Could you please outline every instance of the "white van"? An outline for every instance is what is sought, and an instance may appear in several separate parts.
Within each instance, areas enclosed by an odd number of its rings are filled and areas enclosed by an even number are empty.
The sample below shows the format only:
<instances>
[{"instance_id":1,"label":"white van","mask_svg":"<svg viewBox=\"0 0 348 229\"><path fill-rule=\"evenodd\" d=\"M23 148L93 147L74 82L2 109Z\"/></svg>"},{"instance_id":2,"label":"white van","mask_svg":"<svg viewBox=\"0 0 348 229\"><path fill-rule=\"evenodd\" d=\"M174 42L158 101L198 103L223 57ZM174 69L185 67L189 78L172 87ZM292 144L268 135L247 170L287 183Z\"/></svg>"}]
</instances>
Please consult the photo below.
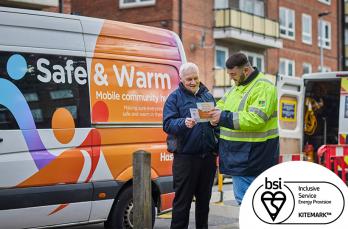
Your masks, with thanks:
<instances>
[{"instance_id":1,"label":"white van","mask_svg":"<svg viewBox=\"0 0 348 229\"><path fill-rule=\"evenodd\" d=\"M311 160L318 162L318 159L315 153L322 145L348 145L348 72L323 72L321 73L312 73L303 75L302 78L288 77L280 77L278 83L279 117L280 150L282 158L294 159L295 154L298 161L302 152L306 145L311 145L313 155L309 155ZM309 116L309 102L315 116ZM348 157L346 157L346 162L348 165Z\"/></svg>"},{"instance_id":2,"label":"white van","mask_svg":"<svg viewBox=\"0 0 348 229\"><path fill-rule=\"evenodd\" d=\"M177 86L179 82L178 70L181 64L186 61L181 42L175 33L157 28L92 18L0 7L0 209L0 229L45 227L103 222L110 228L132 228L132 153L138 150L150 152L152 156L151 173L152 179L153 215L170 210L174 196L172 185L172 155L166 151L166 135L162 130L162 108L167 97Z\"/></svg>"}]
</instances>

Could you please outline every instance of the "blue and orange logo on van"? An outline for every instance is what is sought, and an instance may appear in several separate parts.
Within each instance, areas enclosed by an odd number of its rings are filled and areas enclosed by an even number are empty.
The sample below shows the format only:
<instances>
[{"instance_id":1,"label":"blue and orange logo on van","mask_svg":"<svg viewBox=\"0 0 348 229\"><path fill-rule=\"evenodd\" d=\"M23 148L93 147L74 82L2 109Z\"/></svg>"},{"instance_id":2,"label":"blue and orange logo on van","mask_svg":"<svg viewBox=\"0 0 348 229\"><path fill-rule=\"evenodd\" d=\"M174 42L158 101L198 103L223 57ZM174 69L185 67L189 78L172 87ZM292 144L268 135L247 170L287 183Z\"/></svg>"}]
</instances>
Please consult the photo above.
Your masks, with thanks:
<instances>
[{"instance_id":1,"label":"blue and orange logo on van","mask_svg":"<svg viewBox=\"0 0 348 229\"><path fill-rule=\"evenodd\" d=\"M49 61L48 56L38 58L37 54L24 54L0 53L0 68L4 68L4 59L6 62L6 71L1 71L0 78L0 129L17 129L21 131L23 137L29 153L38 170L32 174L28 174L28 177L15 186L22 187L83 182L90 181L99 161L101 139L97 130L86 129L84 136L78 136L80 143L75 147L67 147L67 145L75 136L76 127L90 127L90 119L87 74L82 62L73 61L69 58L61 56L53 57L59 58L66 63L65 67L59 64L52 65L53 60ZM47 129L51 130L56 142L61 144L59 153L54 153L45 145L39 129ZM91 144L96 144L92 153ZM46 140L47 143L54 140Z\"/></svg>"}]
</instances>

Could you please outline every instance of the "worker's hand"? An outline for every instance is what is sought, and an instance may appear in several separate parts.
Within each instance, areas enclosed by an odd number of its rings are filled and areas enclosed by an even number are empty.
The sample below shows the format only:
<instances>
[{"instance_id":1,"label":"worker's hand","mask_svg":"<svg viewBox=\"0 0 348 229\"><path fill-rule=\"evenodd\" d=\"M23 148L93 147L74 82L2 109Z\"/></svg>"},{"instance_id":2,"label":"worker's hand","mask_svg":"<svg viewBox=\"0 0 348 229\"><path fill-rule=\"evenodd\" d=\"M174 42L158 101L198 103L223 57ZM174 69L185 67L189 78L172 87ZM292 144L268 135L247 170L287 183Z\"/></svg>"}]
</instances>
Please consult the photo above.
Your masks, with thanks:
<instances>
[{"instance_id":1,"label":"worker's hand","mask_svg":"<svg viewBox=\"0 0 348 229\"><path fill-rule=\"evenodd\" d=\"M216 108L216 109L213 110L209 112L210 116L212 117L210 122L212 126L215 126L219 123L221 114L221 110Z\"/></svg>"},{"instance_id":2,"label":"worker's hand","mask_svg":"<svg viewBox=\"0 0 348 229\"><path fill-rule=\"evenodd\" d=\"M191 128L192 128L198 123L194 120L196 119L191 118L187 118L186 117L185 122L186 127Z\"/></svg>"}]
</instances>

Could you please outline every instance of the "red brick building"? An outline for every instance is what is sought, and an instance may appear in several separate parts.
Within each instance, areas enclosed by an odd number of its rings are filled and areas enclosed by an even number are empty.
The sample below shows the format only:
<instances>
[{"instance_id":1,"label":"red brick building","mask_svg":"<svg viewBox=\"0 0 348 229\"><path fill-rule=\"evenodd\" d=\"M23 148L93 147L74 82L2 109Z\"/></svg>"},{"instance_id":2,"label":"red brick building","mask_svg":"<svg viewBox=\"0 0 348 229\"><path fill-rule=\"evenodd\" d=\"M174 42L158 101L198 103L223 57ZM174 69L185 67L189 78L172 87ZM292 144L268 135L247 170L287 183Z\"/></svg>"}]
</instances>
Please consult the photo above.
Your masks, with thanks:
<instances>
[{"instance_id":1,"label":"red brick building","mask_svg":"<svg viewBox=\"0 0 348 229\"><path fill-rule=\"evenodd\" d=\"M172 30L179 34L180 29L179 8L179 0L154 0L142 1L136 0L130 1L100 0L96 1L72 0L72 12L75 14L115 20L141 24L159 27L166 29ZM214 21L213 0L208 0L200 1L196 0L192 1L182 0L182 19L181 34L188 61L194 62L199 66L202 80L207 86L211 88L214 82L213 62L214 54L213 25Z\"/></svg>"},{"instance_id":2,"label":"red brick building","mask_svg":"<svg viewBox=\"0 0 348 229\"><path fill-rule=\"evenodd\" d=\"M279 72L288 74L288 71L280 68L282 64L289 68L294 68L293 73L288 75L300 76L308 71L315 72L320 71L320 44L321 40L319 40L320 34L320 20L318 15L321 13L330 13L321 17L322 21L321 27L323 36L324 71L337 71L339 68L338 62L339 52L339 34L340 30L338 26L339 19L337 14L338 10L338 0L309 0L305 1L283 0L278 2L278 12L280 23L280 35L283 41L283 48L279 50L278 54L279 68ZM292 21L294 26L291 26Z\"/></svg>"},{"instance_id":3,"label":"red brick building","mask_svg":"<svg viewBox=\"0 0 348 229\"><path fill-rule=\"evenodd\" d=\"M253 64L257 65L263 71L268 71L267 60L264 56L268 48L282 48L282 43L279 34L278 21L272 21L265 17L264 1L261 1L261 8L258 12L261 16L253 15L253 12L246 12L248 6L246 5L241 9L239 0L221 1L207 0L203 1L195 0L188 1L184 0L149 0L145 1L135 0L121 0L117 1L111 0L90 1L78 0L73 0L71 9L74 14L110 19L160 27L172 30L181 35L188 61L195 62L200 68L202 81L211 89L214 88L214 93L216 97L221 97L222 93L230 86L230 81L226 75L224 69L224 62L230 53L241 50L246 52L252 60ZM264 27L259 29L252 25L255 21ZM231 23L222 18L229 17L234 20ZM271 73L275 74L278 68L274 67ZM249 24L243 25L242 21L248 21ZM183 4L180 11L180 3ZM220 10L213 10L218 7ZM252 1L252 8L254 4Z\"/></svg>"},{"instance_id":4,"label":"red brick building","mask_svg":"<svg viewBox=\"0 0 348 229\"><path fill-rule=\"evenodd\" d=\"M224 70L224 60L232 53L236 51L245 52L249 57L250 61L262 71L272 75L286 75L300 77L303 73L320 71L321 60L320 56L322 50L324 71L334 71L346 68L345 53L345 44L347 44L348 27L344 22L346 4L344 0L309 0L305 1L291 0L140 0L63 0L64 6L64 13L69 13L154 26L172 30L181 35L188 61L197 63L200 69L202 80L213 92L216 97L220 97L231 84ZM56 6L41 8L45 10L58 12L58 0L56 0ZM323 37L323 47L321 51L319 37L320 31L322 27ZM17 8L20 1L3 1L6 5L13 3ZM42 5L43 0L37 0L37 5ZM322 21L320 28L319 24L319 13Z\"/></svg>"}]
</instances>

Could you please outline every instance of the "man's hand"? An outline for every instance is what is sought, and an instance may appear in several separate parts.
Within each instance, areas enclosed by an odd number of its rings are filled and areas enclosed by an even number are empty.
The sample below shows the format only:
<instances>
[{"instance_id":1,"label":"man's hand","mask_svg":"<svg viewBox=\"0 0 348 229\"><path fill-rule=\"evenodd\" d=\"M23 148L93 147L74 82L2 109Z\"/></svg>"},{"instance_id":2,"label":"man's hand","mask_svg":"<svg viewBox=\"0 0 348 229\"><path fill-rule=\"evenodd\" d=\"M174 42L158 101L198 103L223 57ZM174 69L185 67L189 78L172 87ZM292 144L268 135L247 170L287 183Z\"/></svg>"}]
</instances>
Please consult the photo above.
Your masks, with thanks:
<instances>
[{"instance_id":1,"label":"man's hand","mask_svg":"<svg viewBox=\"0 0 348 229\"><path fill-rule=\"evenodd\" d=\"M185 122L186 127L190 128L194 128L192 127L194 126L198 123L192 118L187 118L186 117Z\"/></svg>"},{"instance_id":2,"label":"man's hand","mask_svg":"<svg viewBox=\"0 0 348 229\"><path fill-rule=\"evenodd\" d=\"M210 112L209 114L212 118L210 122L212 126L217 126L220 120L221 112L221 110L217 109L215 109L211 111Z\"/></svg>"}]
</instances>

